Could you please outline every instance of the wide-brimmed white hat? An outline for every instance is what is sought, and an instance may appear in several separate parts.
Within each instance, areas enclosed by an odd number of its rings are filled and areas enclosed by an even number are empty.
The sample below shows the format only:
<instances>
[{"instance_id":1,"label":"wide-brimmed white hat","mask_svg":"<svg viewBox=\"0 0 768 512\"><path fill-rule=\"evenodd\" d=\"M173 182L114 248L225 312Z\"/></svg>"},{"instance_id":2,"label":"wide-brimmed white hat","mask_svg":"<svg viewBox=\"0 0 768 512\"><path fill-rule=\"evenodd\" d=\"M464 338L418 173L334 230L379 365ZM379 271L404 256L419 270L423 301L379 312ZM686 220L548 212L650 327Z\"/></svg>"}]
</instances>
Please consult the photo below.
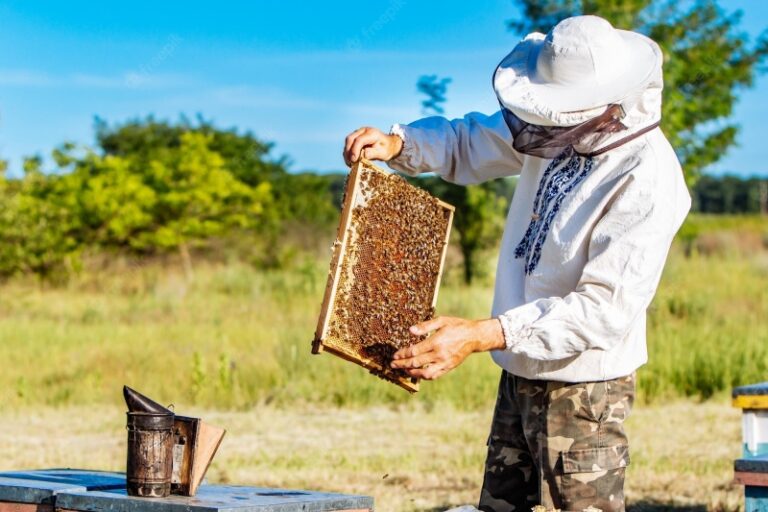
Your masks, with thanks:
<instances>
[{"instance_id":1,"label":"wide-brimmed white hat","mask_svg":"<svg viewBox=\"0 0 768 512\"><path fill-rule=\"evenodd\" d=\"M620 103L628 97L637 96L658 72L662 62L662 53L657 44L643 34L616 29L606 20L597 16L576 16L561 21L546 34L530 33L501 62L494 73L493 86L500 103L524 121L545 126L572 126L588 120L603 112L607 104Z\"/></svg>"}]
</instances>

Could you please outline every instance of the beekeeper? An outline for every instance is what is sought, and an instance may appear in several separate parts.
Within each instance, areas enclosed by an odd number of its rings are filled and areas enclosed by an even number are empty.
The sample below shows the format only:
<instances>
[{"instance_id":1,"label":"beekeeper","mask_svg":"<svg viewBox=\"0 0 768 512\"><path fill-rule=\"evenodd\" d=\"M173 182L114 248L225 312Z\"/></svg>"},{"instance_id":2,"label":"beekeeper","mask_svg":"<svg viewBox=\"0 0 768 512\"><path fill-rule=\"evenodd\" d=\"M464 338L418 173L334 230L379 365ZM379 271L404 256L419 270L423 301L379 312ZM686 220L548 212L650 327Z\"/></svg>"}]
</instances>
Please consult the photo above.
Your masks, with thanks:
<instances>
[{"instance_id":1,"label":"beekeeper","mask_svg":"<svg viewBox=\"0 0 768 512\"><path fill-rule=\"evenodd\" d=\"M657 43L638 33L616 29L599 16L578 16L561 21L547 34L529 33L497 67L492 81L501 109L489 117L474 112L454 121L432 116L406 125L395 124L388 135L370 126L355 131L346 138L344 156L348 164L358 160L365 149L367 158L386 161L390 167L410 175L433 171L448 181L466 185L519 174L501 243L491 318L479 320L439 317L412 327L413 334L433 333L424 341L396 353L392 366L424 379L436 379L457 366L473 352L489 351L502 372L491 430L479 508L484 511L530 510L533 505L579 511L591 506L607 511L624 510L623 483L630 452L623 424L630 411L635 391L635 371L647 361L646 310L654 296L673 237L690 209L690 198L676 154L661 130L662 55Z\"/></svg>"}]
</instances>

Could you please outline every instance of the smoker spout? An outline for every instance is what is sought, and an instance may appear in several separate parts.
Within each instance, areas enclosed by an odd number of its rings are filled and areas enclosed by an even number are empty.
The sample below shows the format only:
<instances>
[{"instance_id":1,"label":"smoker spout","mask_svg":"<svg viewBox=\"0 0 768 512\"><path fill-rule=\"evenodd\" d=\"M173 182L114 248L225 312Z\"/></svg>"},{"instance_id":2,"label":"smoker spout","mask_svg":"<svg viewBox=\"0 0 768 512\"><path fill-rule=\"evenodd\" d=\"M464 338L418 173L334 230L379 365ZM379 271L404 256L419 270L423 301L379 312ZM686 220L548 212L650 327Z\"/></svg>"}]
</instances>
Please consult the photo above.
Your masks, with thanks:
<instances>
[{"instance_id":1,"label":"smoker spout","mask_svg":"<svg viewBox=\"0 0 768 512\"><path fill-rule=\"evenodd\" d=\"M129 412L160 413L173 413L170 410L154 401L146 396L127 386L124 386L123 391L126 404Z\"/></svg>"}]
</instances>

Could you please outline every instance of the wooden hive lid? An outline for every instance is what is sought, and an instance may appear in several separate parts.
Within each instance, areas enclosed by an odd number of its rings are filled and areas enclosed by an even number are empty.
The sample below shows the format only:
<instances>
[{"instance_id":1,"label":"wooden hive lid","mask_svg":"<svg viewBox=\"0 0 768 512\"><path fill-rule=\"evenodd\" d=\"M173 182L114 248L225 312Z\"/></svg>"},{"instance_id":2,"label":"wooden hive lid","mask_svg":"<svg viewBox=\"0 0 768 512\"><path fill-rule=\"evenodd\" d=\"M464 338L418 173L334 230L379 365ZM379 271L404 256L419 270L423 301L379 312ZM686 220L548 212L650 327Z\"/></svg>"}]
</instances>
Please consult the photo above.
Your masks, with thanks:
<instances>
[{"instance_id":1,"label":"wooden hive lid","mask_svg":"<svg viewBox=\"0 0 768 512\"><path fill-rule=\"evenodd\" d=\"M734 388L732 392L732 402L733 406L745 409L763 409L768 410L768 381L755 384L742 386Z\"/></svg>"}]
</instances>

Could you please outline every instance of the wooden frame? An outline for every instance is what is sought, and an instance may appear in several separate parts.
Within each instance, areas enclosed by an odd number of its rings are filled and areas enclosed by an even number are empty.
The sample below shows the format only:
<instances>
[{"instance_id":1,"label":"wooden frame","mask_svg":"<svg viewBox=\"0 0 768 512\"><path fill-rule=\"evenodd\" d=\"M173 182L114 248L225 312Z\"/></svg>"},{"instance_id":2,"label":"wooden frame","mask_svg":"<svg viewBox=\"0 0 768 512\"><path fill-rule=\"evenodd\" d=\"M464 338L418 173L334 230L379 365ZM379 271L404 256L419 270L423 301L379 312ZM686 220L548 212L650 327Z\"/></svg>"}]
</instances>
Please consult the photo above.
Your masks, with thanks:
<instances>
[{"instance_id":1,"label":"wooden frame","mask_svg":"<svg viewBox=\"0 0 768 512\"><path fill-rule=\"evenodd\" d=\"M329 327L333 313L344 260L349 243L352 221L352 210L361 202L361 174L365 171L390 174L364 159L353 165L347 181L339 226L333 252L327 284L313 343L312 353L317 354L325 351L357 364L411 392L416 392L419 388L418 379L393 376L384 368L375 361L360 354L346 350L342 347L329 343ZM432 299L432 308L436 306L439 286L444 267L455 207L437 199L440 206L445 209L447 217L447 225L439 267Z\"/></svg>"}]
</instances>

